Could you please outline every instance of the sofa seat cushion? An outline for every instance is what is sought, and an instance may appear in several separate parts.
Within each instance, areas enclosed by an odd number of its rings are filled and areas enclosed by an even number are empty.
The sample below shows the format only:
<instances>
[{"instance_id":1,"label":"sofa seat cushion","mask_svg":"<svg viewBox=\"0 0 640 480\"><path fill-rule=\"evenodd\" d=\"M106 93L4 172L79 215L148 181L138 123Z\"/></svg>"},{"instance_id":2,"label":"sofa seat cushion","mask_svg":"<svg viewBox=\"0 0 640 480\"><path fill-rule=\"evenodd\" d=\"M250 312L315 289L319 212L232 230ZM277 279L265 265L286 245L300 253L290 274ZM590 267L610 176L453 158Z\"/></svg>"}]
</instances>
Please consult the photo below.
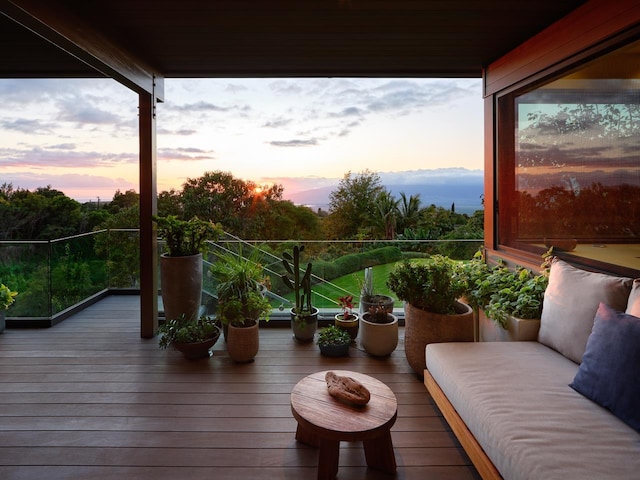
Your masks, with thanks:
<instances>
[{"instance_id":1,"label":"sofa seat cushion","mask_svg":"<svg viewBox=\"0 0 640 480\"><path fill-rule=\"evenodd\" d=\"M505 479L562 480L596 478L619 479L636 478L640 469L640 434L606 410L569 387L579 366L555 351L537 342L488 342L484 343L452 343L430 344L426 349L427 368L485 452Z\"/></svg>"}]
</instances>

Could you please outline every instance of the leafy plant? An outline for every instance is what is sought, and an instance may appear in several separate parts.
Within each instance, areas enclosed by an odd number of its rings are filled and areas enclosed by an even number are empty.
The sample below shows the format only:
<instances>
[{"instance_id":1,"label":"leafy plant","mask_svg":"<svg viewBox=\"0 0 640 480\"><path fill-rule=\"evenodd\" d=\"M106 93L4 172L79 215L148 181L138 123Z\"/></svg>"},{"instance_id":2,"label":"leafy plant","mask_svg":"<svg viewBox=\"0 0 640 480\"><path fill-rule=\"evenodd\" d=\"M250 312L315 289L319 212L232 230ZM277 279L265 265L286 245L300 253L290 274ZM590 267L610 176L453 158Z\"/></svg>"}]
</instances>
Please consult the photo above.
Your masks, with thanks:
<instances>
[{"instance_id":1,"label":"leafy plant","mask_svg":"<svg viewBox=\"0 0 640 480\"><path fill-rule=\"evenodd\" d=\"M368 312L368 320L374 323L382 324L391 323L390 312L384 304L380 303L379 304L375 304L369 307Z\"/></svg>"},{"instance_id":2,"label":"leafy plant","mask_svg":"<svg viewBox=\"0 0 640 480\"><path fill-rule=\"evenodd\" d=\"M537 276L523 267L517 267L515 271L510 271L502 268L499 272L494 273L494 277L500 275L500 283L504 286L492 294L489 302L485 309L486 316L499 324L502 328L506 328L509 316L527 319L540 319L542 312L544 294L548 283L548 269L544 268Z\"/></svg>"},{"instance_id":3,"label":"leafy plant","mask_svg":"<svg viewBox=\"0 0 640 480\"><path fill-rule=\"evenodd\" d=\"M242 297L233 297L220 301L218 311L218 319L224 324L231 324L236 327L249 327L253 325L260 319L268 321L272 307L267 298L261 293L257 291L251 291Z\"/></svg>"},{"instance_id":4,"label":"leafy plant","mask_svg":"<svg viewBox=\"0 0 640 480\"><path fill-rule=\"evenodd\" d=\"M180 318L168 320L160 326L159 331L161 335L159 342L159 347L164 349L173 343L188 343L199 342L214 338L220 335L220 330L214 319L203 316L193 321L187 321L183 314Z\"/></svg>"},{"instance_id":5,"label":"leafy plant","mask_svg":"<svg viewBox=\"0 0 640 480\"><path fill-rule=\"evenodd\" d=\"M282 257L282 263L285 269L286 273L281 276L283 283L290 289L294 291L295 297L295 305L293 311L298 319L312 314L313 310L311 298L311 281L312 263L308 263L305 269L301 276L300 261L300 256L304 249L304 245L293 247L292 253L287 252L283 252Z\"/></svg>"},{"instance_id":6,"label":"leafy plant","mask_svg":"<svg viewBox=\"0 0 640 480\"><path fill-rule=\"evenodd\" d=\"M346 330L339 328L334 325L330 325L321 329L318 333L318 337L317 344L320 346L335 345L339 345L350 344L351 338Z\"/></svg>"},{"instance_id":7,"label":"leafy plant","mask_svg":"<svg viewBox=\"0 0 640 480\"><path fill-rule=\"evenodd\" d=\"M9 308L14 302L15 298L18 294L18 292L12 291L8 287L3 284L0 284L0 310L5 310Z\"/></svg>"},{"instance_id":8,"label":"leafy plant","mask_svg":"<svg viewBox=\"0 0 640 480\"><path fill-rule=\"evenodd\" d=\"M465 291L465 285L461 278L456 273L457 263L442 255L434 255L423 263L413 263L405 261L396 266L387 279L387 285L400 299L409 303L414 307L440 314L455 314L455 304Z\"/></svg>"},{"instance_id":9,"label":"leafy plant","mask_svg":"<svg viewBox=\"0 0 640 480\"><path fill-rule=\"evenodd\" d=\"M191 219L187 221L179 219L173 215L169 215L165 217L154 216L153 220L157 223L158 229L158 235L166 241L166 247L168 251L168 255L172 257L194 255L203 251L206 244L207 240L217 240L223 231L221 226L210 221L202 220L195 216Z\"/></svg>"},{"instance_id":10,"label":"leafy plant","mask_svg":"<svg viewBox=\"0 0 640 480\"><path fill-rule=\"evenodd\" d=\"M492 266L486 263L484 256L482 251L477 251L471 261L461 262L456 272L458 277L465 285L465 290L464 294L466 302L474 308L484 308L489 302L492 294L502 288L507 286L508 280L503 273L509 272L502 262Z\"/></svg>"},{"instance_id":11,"label":"leafy plant","mask_svg":"<svg viewBox=\"0 0 640 480\"><path fill-rule=\"evenodd\" d=\"M342 315L343 320L351 320L357 317L352 313L353 305L353 295L346 295L338 298L339 305L343 312Z\"/></svg>"}]
</instances>

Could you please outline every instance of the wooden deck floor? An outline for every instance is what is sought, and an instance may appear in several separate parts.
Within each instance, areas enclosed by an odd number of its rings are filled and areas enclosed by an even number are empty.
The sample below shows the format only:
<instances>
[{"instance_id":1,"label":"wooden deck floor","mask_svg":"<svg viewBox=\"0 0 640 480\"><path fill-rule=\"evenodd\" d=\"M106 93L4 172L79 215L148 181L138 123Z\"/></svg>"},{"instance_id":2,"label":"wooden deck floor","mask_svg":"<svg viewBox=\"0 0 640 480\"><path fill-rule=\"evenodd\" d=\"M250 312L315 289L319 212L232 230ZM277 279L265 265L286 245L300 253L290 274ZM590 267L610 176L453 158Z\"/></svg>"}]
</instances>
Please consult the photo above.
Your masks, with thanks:
<instances>
[{"instance_id":1,"label":"wooden deck floor","mask_svg":"<svg viewBox=\"0 0 640 480\"><path fill-rule=\"evenodd\" d=\"M387 360L376 359L353 347L349 358L331 359L320 356L317 346L296 344L287 328L262 328L260 351L254 363L237 366L227 357L222 340L214 348L214 357L189 363L177 351L157 349L157 339L147 340L139 338L139 297L111 296L52 328L39 330L7 330L0 337L0 479L122 479L255 480L315 479L318 451L294 441L296 425L289 406L291 388L303 377L318 370L343 369L369 374L386 383L398 397L399 417L391 432L398 465L397 479L463 480L479 478L419 379L409 369L401 345ZM360 444L342 442L338 479L382 479L390 477L367 468Z\"/></svg>"}]
</instances>

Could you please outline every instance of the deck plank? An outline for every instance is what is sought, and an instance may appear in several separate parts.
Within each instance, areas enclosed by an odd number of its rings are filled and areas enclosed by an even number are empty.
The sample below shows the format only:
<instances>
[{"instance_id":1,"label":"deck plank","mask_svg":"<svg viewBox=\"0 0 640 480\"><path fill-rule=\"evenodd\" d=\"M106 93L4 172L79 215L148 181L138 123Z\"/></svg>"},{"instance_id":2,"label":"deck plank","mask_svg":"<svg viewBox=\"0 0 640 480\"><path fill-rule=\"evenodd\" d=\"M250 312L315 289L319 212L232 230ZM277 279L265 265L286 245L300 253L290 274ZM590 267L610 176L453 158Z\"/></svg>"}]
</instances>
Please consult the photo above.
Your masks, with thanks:
<instances>
[{"instance_id":1,"label":"deck plank","mask_svg":"<svg viewBox=\"0 0 640 480\"><path fill-rule=\"evenodd\" d=\"M388 385L398 398L398 420L391 430L398 466L397 479L476 480L480 478L419 379L412 372L405 359L401 340L398 348L388 359L376 359L353 347L348 358L334 359L322 357L314 344L298 345L287 328L262 328L260 350L254 362L236 366L227 356L223 340L218 343L211 358L189 363L177 352L159 350L156 339L139 338L139 298L127 296L111 296L49 329L7 329L0 337L0 478L14 480L91 478L96 479L130 478L162 480L166 478L282 480L316 478L317 450L295 443L295 423L289 406L291 388L303 377L319 370L353 370L373 376ZM367 468L361 444L341 442L339 478L376 480L390 477Z\"/></svg>"}]
</instances>

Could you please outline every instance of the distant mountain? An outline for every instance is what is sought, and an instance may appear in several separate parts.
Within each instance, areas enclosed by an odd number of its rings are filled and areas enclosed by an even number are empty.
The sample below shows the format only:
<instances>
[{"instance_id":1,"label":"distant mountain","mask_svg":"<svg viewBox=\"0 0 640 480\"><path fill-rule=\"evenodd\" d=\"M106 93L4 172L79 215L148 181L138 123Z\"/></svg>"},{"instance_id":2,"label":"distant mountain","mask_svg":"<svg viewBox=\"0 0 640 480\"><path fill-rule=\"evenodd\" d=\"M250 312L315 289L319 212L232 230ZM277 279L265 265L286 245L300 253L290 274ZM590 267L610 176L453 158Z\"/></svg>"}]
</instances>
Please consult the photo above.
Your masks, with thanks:
<instances>
[{"instance_id":1,"label":"distant mountain","mask_svg":"<svg viewBox=\"0 0 640 480\"><path fill-rule=\"evenodd\" d=\"M484 179L481 171L458 168L452 169L419 170L402 172L381 173L380 175L383 185L397 198L402 191L408 196L419 194L423 208L432 204L449 209L454 203L456 212L469 214L482 209L482 197L484 185ZM299 205L307 205L315 210L319 209L328 210L330 193L337 188L340 179L336 179L334 185L300 191L288 195L285 189L284 197Z\"/></svg>"}]
</instances>

